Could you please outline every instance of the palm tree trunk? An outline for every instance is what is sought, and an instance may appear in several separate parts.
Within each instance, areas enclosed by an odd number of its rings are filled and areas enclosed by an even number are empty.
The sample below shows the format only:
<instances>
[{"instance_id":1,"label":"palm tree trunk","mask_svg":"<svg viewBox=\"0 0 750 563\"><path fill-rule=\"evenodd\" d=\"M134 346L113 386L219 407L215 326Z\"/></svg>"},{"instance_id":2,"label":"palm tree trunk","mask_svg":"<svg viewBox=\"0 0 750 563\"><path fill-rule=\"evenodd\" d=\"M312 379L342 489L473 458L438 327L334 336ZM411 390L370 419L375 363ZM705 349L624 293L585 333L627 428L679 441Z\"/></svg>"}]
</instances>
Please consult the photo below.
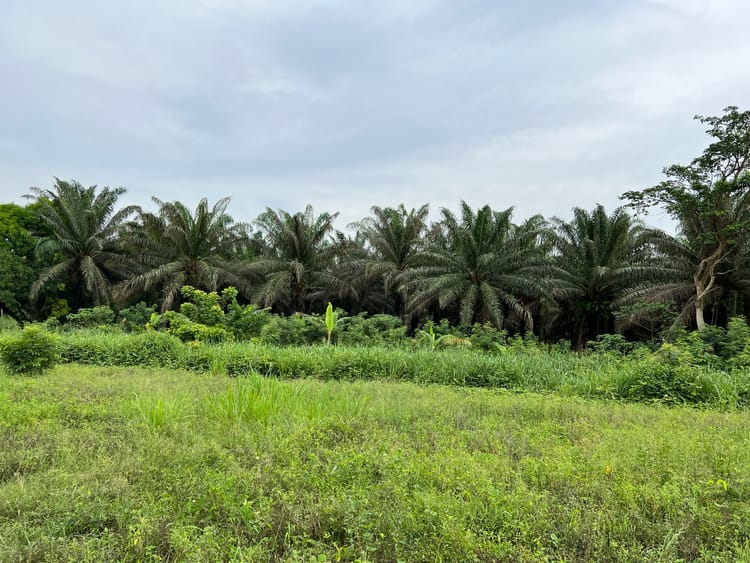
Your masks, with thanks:
<instances>
[{"instance_id":1,"label":"palm tree trunk","mask_svg":"<svg viewBox=\"0 0 750 563\"><path fill-rule=\"evenodd\" d=\"M576 351L580 351L583 349L583 345L585 325L586 321L584 320L578 322L575 333L575 339L573 343L573 349Z\"/></svg>"}]
</instances>

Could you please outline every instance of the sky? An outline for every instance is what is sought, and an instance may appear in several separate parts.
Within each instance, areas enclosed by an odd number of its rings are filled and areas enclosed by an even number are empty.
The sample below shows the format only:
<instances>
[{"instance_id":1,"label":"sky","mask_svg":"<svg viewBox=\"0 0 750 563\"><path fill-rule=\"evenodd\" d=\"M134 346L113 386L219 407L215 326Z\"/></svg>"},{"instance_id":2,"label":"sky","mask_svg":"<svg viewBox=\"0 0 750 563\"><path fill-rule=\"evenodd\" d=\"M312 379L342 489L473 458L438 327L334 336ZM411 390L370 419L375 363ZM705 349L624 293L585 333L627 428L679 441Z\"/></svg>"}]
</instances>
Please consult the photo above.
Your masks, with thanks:
<instances>
[{"instance_id":1,"label":"sky","mask_svg":"<svg viewBox=\"0 0 750 563\"><path fill-rule=\"evenodd\" d=\"M434 219L442 206L456 211L460 201L502 209L513 206L517 221L536 213L569 219L571 207L618 206L622 192L656 185L665 165L690 162L710 142L703 125L692 119L695 114L718 115L731 104L750 110L750 3L746 0L454 0L276 0L272 2L221 0L34 0L0 0L0 202L22 202L30 186L51 188L54 176L102 186L125 186L122 202L155 209L151 196L195 206L200 199L232 196L229 212L236 220L251 221L267 207L295 212L311 204L316 212L340 212L337 228L367 216L371 206L430 205ZM657 212L646 220L655 226L667 220Z\"/></svg>"}]
</instances>

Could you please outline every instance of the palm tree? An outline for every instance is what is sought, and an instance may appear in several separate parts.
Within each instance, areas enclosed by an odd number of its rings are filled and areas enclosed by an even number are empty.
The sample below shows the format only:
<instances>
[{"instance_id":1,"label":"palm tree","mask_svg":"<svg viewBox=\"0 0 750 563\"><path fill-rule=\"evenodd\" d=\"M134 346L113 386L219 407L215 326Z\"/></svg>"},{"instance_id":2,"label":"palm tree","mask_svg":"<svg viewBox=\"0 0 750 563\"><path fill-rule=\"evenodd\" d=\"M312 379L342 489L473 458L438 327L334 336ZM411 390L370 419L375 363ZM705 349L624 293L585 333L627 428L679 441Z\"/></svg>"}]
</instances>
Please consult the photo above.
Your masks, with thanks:
<instances>
[{"instance_id":1,"label":"palm tree","mask_svg":"<svg viewBox=\"0 0 750 563\"><path fill-rule=\"evenodd\" d=\"M145 291L160 288L162 296L162 310L167 311L173 307L182 287L187 284L207 291L215 291L226 286L235 286L242 295L249 296L250 288L248 281L239 274L240 264L235 258L240 255L247 240L247 225L235 222L226 212L230 197L221 198L211 209L206 198L202 198L193 212L181 202L164 202L154 197L153 201L160 207L157 213L141 213L139 222L130 224L124 235L125 242L133 252L129 278L117 286L118 294L123 300Z\"/></svg>"},{"instance_id":2,"label":"palm tree","mask_svg":"<svg viewBox=\"0 0 750 563\"><path fill-rule=\"evenodd\" d=\"M429 208L429 204L407 211L403 204L396 208L375 206L371 208L373 216L367 218L355 225L367 242L371 252L366 261L365 275L381 278L386 297L395 294L397 314L404 316L407 296L403 285L396 292L396 279L407 270L418 264L420 250L423 245Z\"/></svg>"},{"instance_id":3,"label":"palm tree","mask_svg":"<svg viewBox=\"0 0 750 563\"><path fill-rule=\"evenodd\" d=\"M646 241L653 237L653 232L645 229L620 207L608 216L603 206L597 205L592 213L580 208L573 208L573 221L567 222L553 218L554 236L553 276L556 287L555 295L561 306L559 317L570 329L574 349L582 349L586 341L606 332L614 332L614 319L613 312L618 300L627 295L629 290L638 287L650 287L647 283L668 275L658 264L647 262L649 248Z\"/></svg>"},{"instance_id":4,"label":"palm tree","mask_svg":"<svg viewBox=\"0 0 750 563\"><path fill-rule=\"evenodd\" d=\"M128 206L116 211L117 200L125 192L124 188L103 188L98 191L96 185L85 188L75 180L65 181L55 178L55 184L51 190L31 188L35 201L34 210L50 230L50 235L40 240L36 249L37 253L59 256L61 261L41 272L31 288L30 299L36 301L44 287L71 275L75 284L78 302L73 306L82 306L85 292L93 299L93 303L97 305L110 303L112 284L105 271L123 260L116 247L118 231L131 214L137 211L137 206Z\"/></svg>"},{"instance_id":5,"label":"palm tree","mask_svg":"<svg viewBox=\"0 0 750 563\"><path fill-rule=\"evenodd\" d=\"M254 291L253 300L265 307L280 306L292 312L305 312L308 303L315 300L323 302L325 291L338 286L339 282L331 270L338 248L331 239L334 221L338 214L323 213L315 217L312 207L308 205L303 212L291 214L283 210L275 211L269 208L256 219L255 225L265 234L267 253L250 264L249 271L263 277L263 282Z\"/></svg>"},{"instance_id":6,"label":"palm tree","mask_svg":"<svg viewBox=\"0 0 750 563\"><path fill-rule=\"evenodd\" d=\"M547 289L544 281L539 275L541 256L539 241L544 225L542 216L534 216L518 227L511 222L512 208L497 213L486 205L474 213L467 203L461 201L461 218L455 217L448 209L442 209L443 220L433 231L433 247L420 254L421 266L407 270L398 278L410 292L409 308L416 313L434 305L443 310L451 306L457 306L461 324L488 323L501 328L507 315L514 314L521 320L527 330L533 330L533 321L529 303L545 294Z\"/></svg>"}]
</instances>

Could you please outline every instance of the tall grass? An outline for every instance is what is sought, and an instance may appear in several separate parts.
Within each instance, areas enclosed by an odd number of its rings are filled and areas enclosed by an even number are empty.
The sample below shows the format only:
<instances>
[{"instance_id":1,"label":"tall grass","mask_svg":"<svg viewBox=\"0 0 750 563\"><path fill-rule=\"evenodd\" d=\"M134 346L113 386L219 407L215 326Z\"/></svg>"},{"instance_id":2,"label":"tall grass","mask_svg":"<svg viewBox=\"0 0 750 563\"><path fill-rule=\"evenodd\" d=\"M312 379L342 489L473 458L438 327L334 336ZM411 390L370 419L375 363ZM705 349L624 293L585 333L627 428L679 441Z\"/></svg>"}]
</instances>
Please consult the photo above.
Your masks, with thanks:
<instances>
[{"instance_id":1,"label":"tall grass","mask_svg":"<svg viewBox=\"0 0 750 563\"><path fill-rule=\"evenodd\" d=\"M67 361L95 365L173 367L208 373L235 376L254 374L282 378L315 378L323 380L403 380L412 382L477 387L497 388L629 401L659 401L674 404L700 404L722 408L735 408L750 405L750 367L725 371L702 366L677 366L663 365L646 356L627 357L604 353L578 354L531 345L509 346L502 355L463 349L433 350L425 348L398 348L327 346L297 347L277 347L244 343L214 345L200 344L184 344L164 333L150 333L131 335L79 331L61 336L63 356Z\"/></svg>"}]
</instances>

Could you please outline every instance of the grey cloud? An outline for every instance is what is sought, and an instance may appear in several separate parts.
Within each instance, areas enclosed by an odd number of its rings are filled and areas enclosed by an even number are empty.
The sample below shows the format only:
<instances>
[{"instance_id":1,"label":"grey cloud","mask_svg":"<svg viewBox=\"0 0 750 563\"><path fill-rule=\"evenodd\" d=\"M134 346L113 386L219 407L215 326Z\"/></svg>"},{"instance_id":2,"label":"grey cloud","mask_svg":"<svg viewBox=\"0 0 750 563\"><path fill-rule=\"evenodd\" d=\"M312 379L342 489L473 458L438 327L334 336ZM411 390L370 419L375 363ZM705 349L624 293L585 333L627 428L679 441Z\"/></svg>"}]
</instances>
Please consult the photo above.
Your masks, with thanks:
<instances>
[{"instance_id":1,"label":"grey cloud","mask_svg":"<svg viewBox=\"0 0 750 563\"><path fill-rule=\"evenodd\" d=\"M299 209L310 201L317 209L342 210L341 226L366 214L370 206L399 203L455 206L460 198L505 207L516 204L519 216L537 211L565 216L572 205L617 204L621 191L658 181L662 165L691 159L707 141L690 118L695 113L716 114L728 103L748 107L750 72L737 62L750 57L750 39L745 32L750 6L729 0L658 0L623 3L612 0L504 2L481 0L454 2L437 0L344 2L334 0L261 2L224 0L185 2L112 1L93 8L83 0L26 2L7 0L0 26L0 103L1 197L14 200L30 185L48 185L52 175L77 178L83 182L128 186L130 200L145 204L151 194L193 203L203 196L233 195L238 214L249 220L266 206Z\"/></svg>"}]
</instances>

